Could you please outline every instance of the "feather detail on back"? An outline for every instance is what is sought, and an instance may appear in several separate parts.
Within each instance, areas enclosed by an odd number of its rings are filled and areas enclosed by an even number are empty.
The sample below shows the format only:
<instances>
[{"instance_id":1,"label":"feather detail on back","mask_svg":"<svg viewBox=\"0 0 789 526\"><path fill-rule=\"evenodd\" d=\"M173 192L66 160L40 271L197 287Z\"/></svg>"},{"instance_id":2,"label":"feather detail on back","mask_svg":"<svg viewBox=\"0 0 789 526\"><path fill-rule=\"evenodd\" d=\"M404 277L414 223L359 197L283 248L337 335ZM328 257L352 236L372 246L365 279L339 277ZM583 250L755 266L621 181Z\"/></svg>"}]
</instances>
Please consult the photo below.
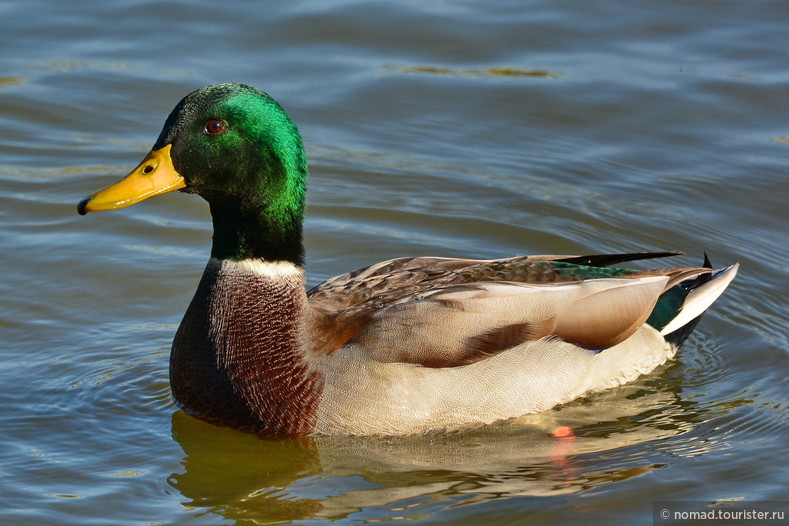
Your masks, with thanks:
<instances>
[{"instance_id":1,"label":"feather detail on back","mask_svg":"<svg viewBox=\"0 0 789 526\"><path fill-rule=\"evenodd\" d=\"M431 367L450 367L470 364L489 357L528 341L553 336L587 349L604 349L624 340L643 324L668 280L665 276L626 280L606 279L555 285L536 285L512 283L485 283L449 287L398 305L375 314L350 342L364 349L374 361L411 363Z\"/></svg>"},{"instance_id":2,"label":"feather detail on back","mask_svg":"<svg viewBox=\"0 0 789 526\"><path fill-rule=\"evenodd\" d=\"M330 353L349 343L355 343L370 351L374 359L384 362L399 361L433 367L445 367L469 364L527 341L549 336L554 336L588 349L602 350L626 339L645 321L660 293L681 281L710 271L704 268L682 268L639 271L578 265L577 261L593 264L605 264L653 257L650 253L590 256L533 256L494 260L479 260L423 257L394 259L333 278L310 290L308 295L314 318L310 326L314 353ZM655 253L656 258L675 253Z\"/></svg>"}]
</instances>

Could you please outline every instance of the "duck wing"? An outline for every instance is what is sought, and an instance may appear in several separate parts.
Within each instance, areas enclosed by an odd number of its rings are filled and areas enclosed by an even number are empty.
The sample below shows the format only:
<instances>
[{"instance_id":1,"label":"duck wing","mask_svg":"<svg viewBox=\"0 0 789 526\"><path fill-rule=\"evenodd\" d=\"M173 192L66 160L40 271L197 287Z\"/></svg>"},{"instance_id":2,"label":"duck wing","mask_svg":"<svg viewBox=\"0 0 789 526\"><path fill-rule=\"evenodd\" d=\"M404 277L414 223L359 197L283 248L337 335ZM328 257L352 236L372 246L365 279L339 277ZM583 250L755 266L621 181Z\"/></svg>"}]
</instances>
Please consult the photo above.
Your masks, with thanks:
<instances>
[{"instance_id":1,"label":"duck wing","mask_svg":"<svg viewBox=\"0 0 789 526\"><path fill-rule=\"evenodd\" d=\"M313 304L332 310L361 305L371 300L385 300L397 296L401 297L437 286L485 281L545 282L568 281L598 277L606 277L610 274L604 272L592 277L589 271L573 273L566 265L559 273L551 265L536 266L531 263L544 262L553 262L592 267L605 267L623 262L679 255L683 252L666 251L578 256L558 255L536 255L490 260L466 259L434 257L407 257L388 260L331 278L309 290L307 294Z\"/></svg>"},{"instance_id":2,"label":"duck wing","mask_svg":"<svg viewBox=\"0 0 789 526\"><path fill-rule=\"evenodd\" d=\"M555 284L530 284L507 282L494 282L457 285L425 293L373 315L351 340L375 361L412 363L430 367L451 367L470 364L485 359L529 341L547 337L555 337L590 350L606 349L628 338L644 323L669 279L666 275L631 279L610 278Z\"/></svg>"},{"instance_id":3,"label":"duck wing","mask_svg":"<svg viewBox=\"0 0 789 526\"><path fill-rule=\"evenodd\" d=\"M645 321L660 293L685 278L710 271L704 268L639 270L603 267L608 264L673 255L673 252L583 256L528 256L495 260L480 260L424 257L393 259L333 278L307 292L313 313L310 334L316 352L329 353L350 343L357 344L378 361L400 361L436 367L463 365L484 358L530 339L555 336L587 348L602 349L624 340Z\"/></svg>"}]
</instances>

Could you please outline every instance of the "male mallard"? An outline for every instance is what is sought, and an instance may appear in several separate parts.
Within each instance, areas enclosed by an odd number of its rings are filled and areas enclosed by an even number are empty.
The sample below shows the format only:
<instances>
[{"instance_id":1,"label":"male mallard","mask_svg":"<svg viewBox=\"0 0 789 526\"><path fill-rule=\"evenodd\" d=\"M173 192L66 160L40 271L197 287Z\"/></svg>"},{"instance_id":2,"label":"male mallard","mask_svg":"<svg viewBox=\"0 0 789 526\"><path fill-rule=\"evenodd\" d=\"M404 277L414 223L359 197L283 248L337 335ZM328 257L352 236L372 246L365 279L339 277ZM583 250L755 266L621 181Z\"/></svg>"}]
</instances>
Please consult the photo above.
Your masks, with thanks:
<instances>
[{"instance_id":1,"label":"male mallard","mask_svg":"<svg viewBox=\"0 0 789 526\"><path fill-rule=\"evenodd\" d=\"M299 131L283 109L268 94L241 84L218 84L197 90L180 101L168 118L150 154L125 179L80 201L78 213L121 208L175 189L200 195L209 202L214 229L211 257L173 342L169 374L175 401L189 413L212 422L246 430L296 434L404 434L482 424L545 410L589 392L623 384L670 359L703 313L735 276L737 265L718 271L705 267L643 270L607 267L611 264L676 254L672 252L584 256L535 256L480 260L422 257L394 259L338 276L306 291L302 234L307 165Z\"/></svg>"}]
</instances>

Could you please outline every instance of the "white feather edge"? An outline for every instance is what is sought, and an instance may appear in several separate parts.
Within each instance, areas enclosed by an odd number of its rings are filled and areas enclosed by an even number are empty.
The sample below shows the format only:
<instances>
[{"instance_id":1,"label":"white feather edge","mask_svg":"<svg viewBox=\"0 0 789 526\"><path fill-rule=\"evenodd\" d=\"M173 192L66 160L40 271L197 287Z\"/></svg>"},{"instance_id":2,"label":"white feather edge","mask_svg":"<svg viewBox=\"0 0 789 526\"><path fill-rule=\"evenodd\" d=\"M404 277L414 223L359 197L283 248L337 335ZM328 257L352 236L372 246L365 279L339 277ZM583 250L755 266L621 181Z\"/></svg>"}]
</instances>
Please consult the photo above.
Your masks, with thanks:
<instances>
[{"instance_id":1,"label":"white feather edge","mask_svg":"<svg viewBox=\"0 0 789 526\"><path fill-rule=\"evenodd\" d=\"M736 275L738 270L739 264L735 264L731 266L715 272L712 279L706 283L691 291L685 299L682 308L677 316L668 323L660 332L663 336L669 334L679 329L706 311L709 307L723 292Z\"/></svg>"},{"instance_id":2,"label":"white feather edge","mask_svg":"<svg viewBox=\"0 0 789 526\"><path fill-rule=\"evenodd\" d=\"M211 258L209 264L221 268L234 268L246 272L255 274L274 279L303 275L304 270L293 263L285 261L268 261L257 259L248 259L239 261L224 259Z\"/></svg>"}]
</instances>

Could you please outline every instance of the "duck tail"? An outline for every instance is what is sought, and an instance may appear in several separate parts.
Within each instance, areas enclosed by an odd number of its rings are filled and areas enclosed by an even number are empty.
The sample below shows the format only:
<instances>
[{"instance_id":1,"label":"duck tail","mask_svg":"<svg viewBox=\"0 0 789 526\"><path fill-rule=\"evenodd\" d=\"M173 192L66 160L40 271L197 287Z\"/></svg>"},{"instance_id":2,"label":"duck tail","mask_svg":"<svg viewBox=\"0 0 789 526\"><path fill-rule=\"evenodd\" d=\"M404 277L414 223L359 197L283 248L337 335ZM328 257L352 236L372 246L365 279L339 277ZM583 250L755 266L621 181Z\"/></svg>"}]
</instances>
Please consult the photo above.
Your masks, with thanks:
<instances>
[{"instance_id":1,"label":"duck tail","mask_svg":"<svg viewBox=\"0 0 789 526\"><path fill-rule=\"evenodd\" d=\"M668 290L661 296L647 322L661 333L667 341L679 347L691 333L706 310L723 292L736 275L739 265L737 264L721 269L713 269L705 253L704 267L711 268L710 272L682 282Z\"/></svg>"}]
</instances>

